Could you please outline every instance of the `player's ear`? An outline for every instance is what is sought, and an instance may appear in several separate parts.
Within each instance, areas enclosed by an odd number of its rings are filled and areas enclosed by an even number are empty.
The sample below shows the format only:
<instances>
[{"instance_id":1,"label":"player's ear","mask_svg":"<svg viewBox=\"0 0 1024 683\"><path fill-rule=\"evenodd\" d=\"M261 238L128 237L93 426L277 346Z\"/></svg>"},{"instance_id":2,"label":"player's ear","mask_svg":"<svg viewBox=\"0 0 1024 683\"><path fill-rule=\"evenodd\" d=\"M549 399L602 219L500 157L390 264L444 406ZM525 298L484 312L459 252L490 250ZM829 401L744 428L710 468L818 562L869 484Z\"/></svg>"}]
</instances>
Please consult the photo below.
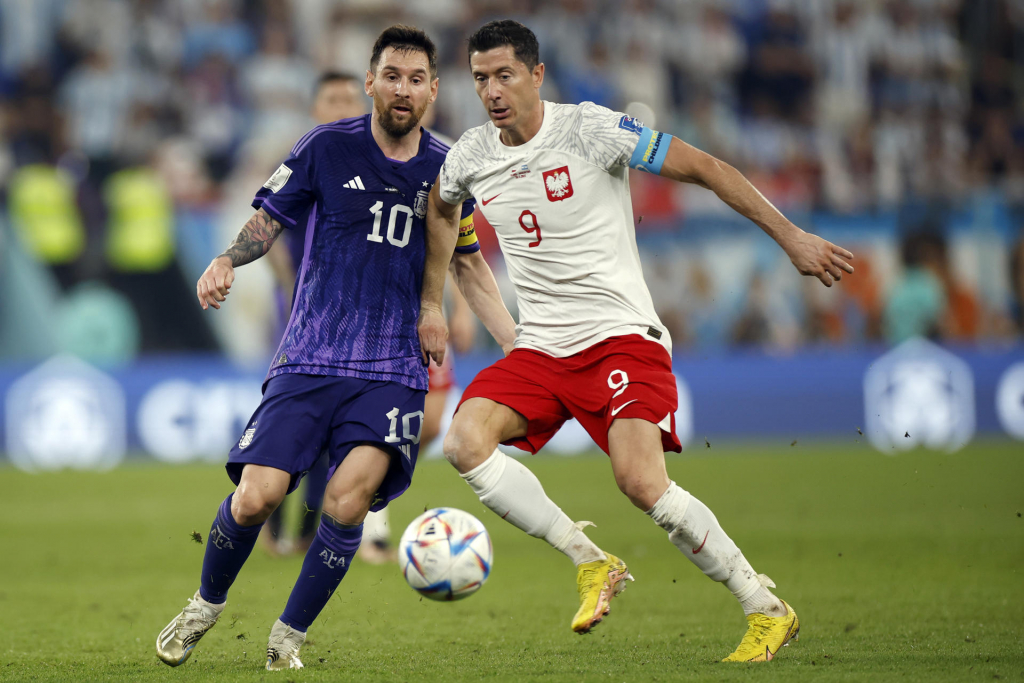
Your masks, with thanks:
<instances>
[{"instance_id":1,"label":"player's ear","mask_svg":"<svg viewBox=\"0 0 1024 683\"><path fill-rule=\"evenodd\" d=\"M544 63L539 63L533 68L532 76L535 88L539 90L544 81L545 67Z\"/></svg>"},{"instance_id":2,"label":"player's ear","mask_svg":"<svg viewBox=\"0 0 1024 683\"><path fill-rule=\"evenodd\" d=\"M364 91L366 95L372 98L373 96L373 90L374 74L369 70L367 70L365 80L364 87Z\"/></svg>"},{"instance_id":3,"label":"player's ear","mask_svg":"<svg viewBox=\"0 0 1024 683\"><path fill-rule=\"evenodd\" d=\"M433 103L437 99L439 79L436 76L432 81L430 86L431 90L431 94L429 100L430 103Z\"/></svg>"}]
</instances>

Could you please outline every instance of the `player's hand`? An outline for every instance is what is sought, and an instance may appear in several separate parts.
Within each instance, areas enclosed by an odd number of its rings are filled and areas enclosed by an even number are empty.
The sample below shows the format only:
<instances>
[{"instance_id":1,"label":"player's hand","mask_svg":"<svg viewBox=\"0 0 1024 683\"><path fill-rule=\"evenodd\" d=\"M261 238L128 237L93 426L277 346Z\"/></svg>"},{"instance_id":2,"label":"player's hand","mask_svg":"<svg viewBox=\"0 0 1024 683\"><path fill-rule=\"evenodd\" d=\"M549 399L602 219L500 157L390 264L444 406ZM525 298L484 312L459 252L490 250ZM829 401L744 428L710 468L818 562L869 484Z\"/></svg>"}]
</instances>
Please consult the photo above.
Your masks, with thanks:
<instances>
[{"instance_id":1,"label":"player's hand","mask_svg":"<svg viewBox=\"0 0 1024 683\"><path fill-rule=\"evenodd\" d=\"M220 309L220 302L225 301L234 279L234 269L229 258L225 256L221 256L214 259L203 274L197 283L197 296L204 311L211 305L216 309Z\"/></svg>"},{"instance_id":2,"label":"player's hand","mask_svg":"<svg viewBox=\"0 0 1024 683\"><path fill-rule=\"evenodd\" d=\"M827 287L831 287L834 281L840 281L843 272L853 274L854 268L846 261L855 258L852 253L817 236L796 228L793 233L779 242L801 275L817 277Z\"/></svg>"},{"instance_id":3,"label":"player's hand","mask_svg":"<svg viewBox=\"0 0 1024 683\"><path fill-rule=\"evenodd\" d=\"M431 305L422 305L420 312L418 324L418 331L424 365L428 365L431 358L439 365L443 364L448 334L448 329L443 315L439 306Z\"/></svg>"}]
</instances>

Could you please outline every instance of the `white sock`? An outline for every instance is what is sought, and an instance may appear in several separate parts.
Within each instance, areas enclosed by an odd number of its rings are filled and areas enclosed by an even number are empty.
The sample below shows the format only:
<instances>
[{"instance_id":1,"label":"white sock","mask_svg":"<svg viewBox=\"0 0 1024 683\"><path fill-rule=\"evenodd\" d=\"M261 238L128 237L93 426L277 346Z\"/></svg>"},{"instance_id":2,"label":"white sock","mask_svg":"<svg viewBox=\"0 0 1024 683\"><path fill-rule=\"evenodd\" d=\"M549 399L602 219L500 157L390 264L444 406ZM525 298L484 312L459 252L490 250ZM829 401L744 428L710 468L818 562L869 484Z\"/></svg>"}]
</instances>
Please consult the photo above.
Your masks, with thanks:
<instances>
[{"instance_id":1,"label":"white sock","mask_svg":"<svg viewBox=\"0 0 1024 683\"><path fill-rule=\"evenodd\" d=\"M766 587L771 584L770 580L757 574L736 545L727 535L710 509L689 493L672 482L648 514L660 526L667 531L673 544L704 573L714 580L725 584L739 601L745 614L763 613L778 617L786 613L784 606Z\"/></svg>"},{"instance_id":2,"label":"white sock","mask_svg":"<svg viewBox=\"0 0 1024 683\"><path fill-rule=\"evenodd\" d=\"M363 532L362 543L381 542L387 543L390 539L390 532L388 524L388 510L385 508L377 512L368 512L363 522Z\"/></svg>"},{"instance_id":3,"label":"white sock","mask_svg":"<svg viewBox=\"0 0 1024 683\"><path fill-rule=\"evenodd\" d=\"M605 559L605 555L558 506L547 497L541 484L532 472L519 462L496 449L486 461L462 476L484 504L502 518L534 537L541 538L568 556L577 566L585 562Z\"/></svg>"}]
</instances>

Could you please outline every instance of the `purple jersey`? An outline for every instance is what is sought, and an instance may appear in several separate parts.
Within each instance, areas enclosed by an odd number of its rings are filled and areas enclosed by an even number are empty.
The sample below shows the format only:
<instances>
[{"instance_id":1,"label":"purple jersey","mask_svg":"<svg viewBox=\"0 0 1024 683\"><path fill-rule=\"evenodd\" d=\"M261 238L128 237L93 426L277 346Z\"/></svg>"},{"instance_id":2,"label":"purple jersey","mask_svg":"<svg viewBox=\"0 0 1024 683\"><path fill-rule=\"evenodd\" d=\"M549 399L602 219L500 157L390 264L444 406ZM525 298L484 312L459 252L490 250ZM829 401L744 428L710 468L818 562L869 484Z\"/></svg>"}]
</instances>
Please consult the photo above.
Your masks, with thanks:
<instances>
[{"instance_id":1,"label":"purple jersey","mask_svg":"<svg viewBox=\"0 0 1024 683\"><path fill-rule=\"evenodd\" d=\"M292 265L297 274L300 270L304 252L305 233L309 215L301 217L297 222L297 225L288 233L281 236L285 239L285 245L289 253Z\"/></svg>"},{"instance_id":2,"label":"purple jersey","mask_svg":"<svg viewBox=\"0 0 1024 683\"><path fill-rule=\"evenodd\" d=\"M418 154L404 164L386 158L371 136L369 114L315 127L295 144L290 156L259 191L252 203L289 228L306 228L292 311L267 378L287 373L341 376L400 383L415 389L427 390L427 369L422 363L417 328L425 253L425 220L428 195L449 148L423 129ZM463 205L463 217L473 213L472 200Z\"/></svg>"},{"instance_id":3,"label":"purple jersey","mask_svg":"<svg viewBox=\"0 0 1024 683\"><path fill-rule=\"evenodd\" d=\"M294 300L298 279L297 275L302 265L305 236L305 228L308 221L308 216L304 216L297 221L296 227L280 235L275 243L277 249L285 248L289 254L290 262L295 271L296 276L286 292L284 287L280 283L275 291L275 302L278 314L275 329L280 333L284 328L289 318L291 310L288 302Z\"/></svg>"}]
</instances>

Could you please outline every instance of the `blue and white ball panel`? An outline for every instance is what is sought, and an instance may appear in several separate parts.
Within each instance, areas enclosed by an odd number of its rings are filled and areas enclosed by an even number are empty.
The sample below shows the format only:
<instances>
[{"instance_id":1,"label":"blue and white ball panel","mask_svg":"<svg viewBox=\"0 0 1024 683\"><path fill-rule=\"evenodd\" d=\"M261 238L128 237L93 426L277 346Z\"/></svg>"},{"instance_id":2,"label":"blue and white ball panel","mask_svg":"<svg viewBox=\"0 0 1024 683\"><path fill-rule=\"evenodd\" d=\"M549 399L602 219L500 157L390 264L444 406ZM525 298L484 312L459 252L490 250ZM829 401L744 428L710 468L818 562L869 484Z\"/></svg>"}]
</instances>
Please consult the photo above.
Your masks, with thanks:
<instances>
[{"instance_id":1,"label":"blue and white ball panel","mask_svg":"<svg viewBox=\"0 0 1024 683\"><path fill-rule=\"evenodd\" d=\"M481 522L469 513L453 508L438 508L426 511L410 523L401 537L399 548L399 560L405 579L414 590L433 600L450 601L466 597L477 591L488 578L493 560L493 551L489 535Z\"/></svg>"}]
</instances>

